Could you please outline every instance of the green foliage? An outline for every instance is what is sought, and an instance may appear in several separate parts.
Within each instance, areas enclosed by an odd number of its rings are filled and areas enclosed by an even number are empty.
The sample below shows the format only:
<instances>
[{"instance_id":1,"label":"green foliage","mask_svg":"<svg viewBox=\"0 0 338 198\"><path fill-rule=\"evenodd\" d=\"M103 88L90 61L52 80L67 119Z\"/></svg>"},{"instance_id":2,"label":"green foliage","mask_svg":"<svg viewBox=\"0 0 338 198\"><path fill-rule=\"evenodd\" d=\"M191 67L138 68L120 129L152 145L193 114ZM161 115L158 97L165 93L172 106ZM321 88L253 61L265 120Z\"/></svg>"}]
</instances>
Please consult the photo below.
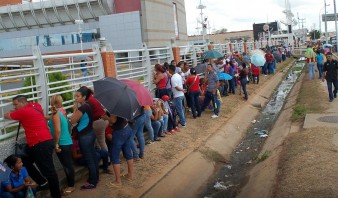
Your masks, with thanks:
<instances>
[{"instance_id":1,"label":"green foliage","mask_svg":"<svg viewBox=\"0 0 338 198\"><path fill-rule=\"evenodd\" d=\"M304 105L298 105L300 104L296 105L293 109L293 112L291 118L292 121L298 121L304 119L308 110L307 109Z\"/></svg>"},{"instance_id":2,"label":"green foliage","mask_svg":"<svg viewBox=\"0 0 338 198\"><path fill-rule=\"evenodd\" d=\"M319 39L321 34L320 31L316 30L312 30L312 31L308 33L310 37L311 40L318 39Z\"/></svg>"},{"instance_id":3,"label":"green foliage","mask_svg":"<svg viewBox=\"0 0 338 198\"><path fill-rule=\"evenodd\" d=\"M64 75L60 72L56 72L58 73L51 73L48 75L49 81L50 82L60 82L49 86L51 87L49 88L59 87L67 85L69 85L69 83L67 82L61 82L62 81L67 79L65 75ZM35 77L28 77L24 82L24 87L33 86L37 83L36 82ZM67 92L62 94L61 95L64 101L71 100L73 99L73 95L71 92ZM56 89L51 91L51 93L53 93L65 91L70 89L70 85L69 87L65 87ZM22 93L26 93L34 91L36 91L36 88L27 88L22 91ZM37 97L37 94L32 94L28 95L29 98L33 97Z\"/></svg>"},{"instance_id":4,"label":"green foliage","mask_svg":"<svg viewBox=\"0 0 338 198\"><path fill-rule=\"evenodd\" d=\"M222 29L214 31L214 34L222 34L227 32L228 30L226 28L222 28Z\"/></svg>"},{"instance_id":5,"label":"green foliage","mask_svg":"<svg viewBox=\"0 0 338 198\"><path fill-rule=\"evenodd\" d=\"M261 155L256 157L255 159L257 163L261 162L265 160L269 157L271 152L270 151L266 151Z\"/></svg>"}]
</instances>

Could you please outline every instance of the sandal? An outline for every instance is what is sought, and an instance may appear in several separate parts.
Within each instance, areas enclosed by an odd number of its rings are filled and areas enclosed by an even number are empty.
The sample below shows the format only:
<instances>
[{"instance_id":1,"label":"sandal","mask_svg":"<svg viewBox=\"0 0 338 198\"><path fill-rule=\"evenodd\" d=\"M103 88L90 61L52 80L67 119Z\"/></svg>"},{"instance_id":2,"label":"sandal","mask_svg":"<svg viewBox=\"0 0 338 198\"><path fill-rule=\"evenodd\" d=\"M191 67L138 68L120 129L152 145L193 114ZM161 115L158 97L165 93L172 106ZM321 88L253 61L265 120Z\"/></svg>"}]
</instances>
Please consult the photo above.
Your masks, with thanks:
<instances>
[{"instance_id":1,"label":"sandal","mask_svg":"<svg viewBox=\"0 0 338 198\"><path fill-rule=\"evenodd\" d=\"M119 188L123 185L115 182L110 182L110 185L109 186L113 188Z\"/></svg>"},{"instance_id":2,"label":"sandal","mask_svg":"<svg viewBox=\"0 0 338 198\"><path fill-rule=\"evenodd\" d=\"M69 195L77 189L74 187L65 187L67 188L63 189L62 195L64 196L68 196Z\"/></svg>"},{"instance_id":3,"label":"sandal","mask_svg":"<svg viewBox=\"0 0 338 198\"><path fill-rule=\"evenodd\" d=\"M128 181L132 181L134 179L129 178L128 174L121 174L121 178L123 178L127 180Z\"/></svg>"}]
</instances>

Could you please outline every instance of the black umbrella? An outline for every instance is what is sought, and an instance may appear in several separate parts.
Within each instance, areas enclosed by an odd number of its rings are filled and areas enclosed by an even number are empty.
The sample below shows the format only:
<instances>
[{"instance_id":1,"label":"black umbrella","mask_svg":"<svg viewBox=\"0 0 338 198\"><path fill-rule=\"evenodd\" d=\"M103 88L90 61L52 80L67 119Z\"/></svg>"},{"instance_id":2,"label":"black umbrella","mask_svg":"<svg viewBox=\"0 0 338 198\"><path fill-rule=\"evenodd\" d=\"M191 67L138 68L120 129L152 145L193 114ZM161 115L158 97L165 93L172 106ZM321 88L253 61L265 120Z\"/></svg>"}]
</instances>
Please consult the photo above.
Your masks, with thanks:
<instances>
[{"instance_id":1,"label":"black umbrella","mask_svg":"<svg viewBox=\"0 0 338 198\"><path fill-rule=\"evenodd\" d=\"M136 93L132 89L128 87L128 85L114 78L104 78L93 82L94 88L95 98L106 108L109 113L129 120L132 120L141 113L141 109L137 100Z\"/></svg>"}]
</instances>

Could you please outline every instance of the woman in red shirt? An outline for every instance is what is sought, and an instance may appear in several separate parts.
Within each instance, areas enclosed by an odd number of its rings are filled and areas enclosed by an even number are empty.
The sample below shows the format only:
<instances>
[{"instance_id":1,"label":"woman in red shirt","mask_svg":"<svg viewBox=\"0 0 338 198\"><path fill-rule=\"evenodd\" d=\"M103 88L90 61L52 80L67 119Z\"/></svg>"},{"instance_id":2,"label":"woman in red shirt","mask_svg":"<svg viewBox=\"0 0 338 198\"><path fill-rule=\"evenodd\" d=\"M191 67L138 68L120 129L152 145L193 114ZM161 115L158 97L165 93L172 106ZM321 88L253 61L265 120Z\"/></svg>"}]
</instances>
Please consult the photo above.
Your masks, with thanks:
<instances>
[{"instance_id":1,"label":"woman in red shirt","mask_svg":"<svg viewBox=\"0 0 338 198\"><path fill-rule=\"evenodd\" d=\"M191 74L186 81L187 89L189 92L189 96L191 107L192 112L193 116L194 119L201 116L201 109L199 101L200 89L199 85L200 83L200 79L196 72L195 68L191 68L190 70L190 74ZM196 113L197 110L197 115Z\"/></svg>"},{"instance_id":2,"label":"woman in red shirt","mask_svg":"<svg viewBox=\"0 0 338 198\"><path fill-rule=\"evenodd\" d=\"M260 71L260 67L257 66L252 63L251 64L252 80L254 84L257 83L258 85L259 81Z\"/></svg>"},{"instance_id":3,"label":"woman in red shirt","mask_svg":"<svg viewBox=\"0 0 338 198\"><path fill-rule=\"evenodd\" d=\"M160 64L156 64L155 67L155 72L153 78L153 82L156 86L157 90L156 89L155 95L157 98L161 98L164 95L168 95L167 92L166 86L168 82L168 78L167 77L164 73L166 72Z\"/></svg>"}]
</instances>

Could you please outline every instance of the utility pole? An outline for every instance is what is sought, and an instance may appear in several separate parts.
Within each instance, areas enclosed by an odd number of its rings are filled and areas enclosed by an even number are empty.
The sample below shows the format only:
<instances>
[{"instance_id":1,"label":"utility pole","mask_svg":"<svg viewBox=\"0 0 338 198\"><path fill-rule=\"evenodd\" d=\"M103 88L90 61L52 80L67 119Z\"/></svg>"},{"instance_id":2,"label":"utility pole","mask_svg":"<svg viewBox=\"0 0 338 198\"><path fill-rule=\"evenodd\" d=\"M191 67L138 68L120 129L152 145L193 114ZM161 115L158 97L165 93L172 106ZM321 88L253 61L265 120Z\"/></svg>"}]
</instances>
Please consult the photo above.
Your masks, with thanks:
<instances>
[{"instance_id":1,"label":"utility pole","mask_svg":"<svg viewBox=\"0 0 338 198\"><path fill-rule=\"evenodd\" d=\"M337 19L336 6L336 1L335 0L333 1L334 3L334 8L335 22L336 37L336 53L338 50L338 43L337 45L338 37L337 23Z\"/></svg>"},{"instance_id":2,"label":"utility pole","mask_svg":"<svg viewBox=\"0 0 338 198\"><path fill-rule=\"evenodd\" d=\"M325 25L325 37L326 43L328 43L327 30L327 17L326 6L327 8L326 0L324 0L324 5L325 9L324 9L325 11L324 15Z\"/></svg>"},{"instance_id":3,"label":"utility pole","mask_svg":"<svg viewBox=\"0 0 338 198\"><path fill-rule=\"evenodd\" d=\"M302 39L304 43L306 40L306 31L305 33L304 28L305 18L301 18L301 20L298 16L298 20L299 26L301 23L302 30L301 28L302 32L301 30L302 34Z\"/></svg>"}]
</instances>

